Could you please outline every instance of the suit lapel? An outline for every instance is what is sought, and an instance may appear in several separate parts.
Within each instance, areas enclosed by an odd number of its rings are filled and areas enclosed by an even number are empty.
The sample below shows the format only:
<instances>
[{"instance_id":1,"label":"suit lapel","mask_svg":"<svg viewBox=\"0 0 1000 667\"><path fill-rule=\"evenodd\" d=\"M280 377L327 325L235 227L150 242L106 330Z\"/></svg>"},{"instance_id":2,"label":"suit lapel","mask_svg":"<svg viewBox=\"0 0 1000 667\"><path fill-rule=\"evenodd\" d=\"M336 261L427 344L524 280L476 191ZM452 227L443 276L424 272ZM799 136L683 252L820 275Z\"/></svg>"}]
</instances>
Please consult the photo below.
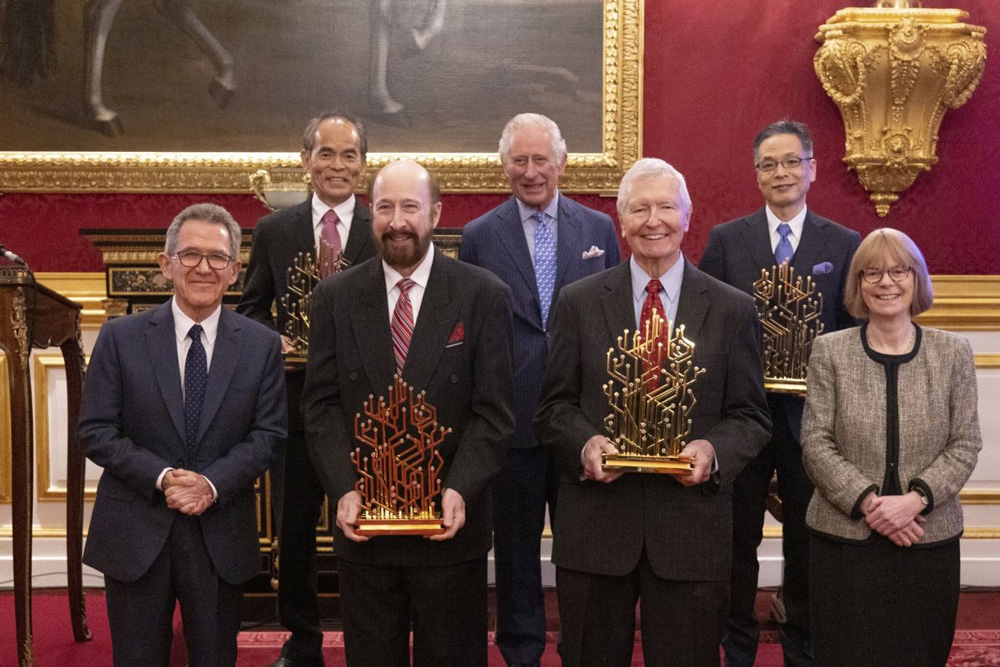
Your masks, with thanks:
<instances>
[{"instance_id":1,"label":"suit lapel","mask_svg":"<svg viewBox=\"0 0 1000 667\"><path fill-rule=\"evenodd\" d=\"M216 415L239 364L243 348L243 337L240 318L223 306L216 336L204 399L202 406L195 446L199 443Z\"/></svg>"},{"instance_id":2,"label":"suit lapel","mask_svg":"<svg viewBox=\"0 0 1000 667\"><path fill-rule=\"evenodd\" d=\"M290 210L295 216L290 227L293 238L293 245L296 253L309 254L315 256L316 248L314 229L312 221L312 200L310 198Z\"/></svg>"},{"instance_id":3,"label":"suit lapel","mask_svg":"<svg viewBox=\"0 0 1000 667\"><path fill-rule=\"evenodd\" d=\"M700 331L708 310L709 301L706 295L708 288L708 278L696 269L685 258L684 272L681 290L679 298L676 320L676 325L684 325L686 337L697 344Z\"/></svg>"},{"instance_id":4,"label":"suit lapel","mask_svg":"<svg viewBox=\"0 0 1000 667\"><path fill-rule=\"evenodd\" d=\"M358 289L351 302L352 327L365 371L372 384L373 391L378 395L392 384L392 378L396 371L392 343L384 272L381 260L376 258L368 261L367 278L360 289Z\"/></svg>"},{"instance_id":5,"label":"suit lapel","mask_svg":"<svg viewBox=\"0 0 1000 667\"><path fill-rule=\"evenodd\" d=\"M498 228L499 236L506 247L509 256L523 277L528 292L533 294L536 305L540 304L535 273L515 198L511 197L498 213L499 223ZM538 325L541 326L540 315Z\"/></svg>"},{"instance_id":6,"label":"suit lapel","mask_svg":"<svg viewBox=\"0 0 1000 667\"><path fill-rule=\"evenodd\" d=\"M146 333L147 350L154 373L173 423L182 443L186 441L186 432L181 382L177 353L176 335L170 300L157 309L150 321Z\"/></svg>"},{"instance_id":7,"label":"suit lapel","mask_svg":"<svg viewBox=\"0 0 1000 667\"><path fill-rule=\"evenodd\" d=\"M631 278L630 261L627 260L605 274L604 290L601 296L602 308L610 335L610 340L614 341L621 337L626 329L632 332L636 329L636 325L631 284Z\"/></svg>"},{"instance_id":8,"label":"suit lapel","mask_svg":"<svg viewBox=\"0 0 1000 667\"><path fill-rule=\"evenodd\" d=\"M802 235L791 264L795 269L797 275L804 276L809 276L825 244L826 224L818 219L811 211L808 211L804 222Z\"/></svg>"},{"instance_id":9,"label":"suit lapel","mask_svg":"<svg viewBox=\"0 0 1000 667\"><path fill-rule=\"evenodd\" d=\"M404 368L404 380L418 391L426 389L438 364L441 355L446 345L458 314L457 309L451 305L453 288L451 267L447 258L438 252L435 257L424 294Z\"/></svg>"},{"instance_id":10,"label":"suit lapel","mask_svg":"<svg viewBox=\"0 0 1000 667\"><path fill-rule=\"evenodd\" d=\"M769 268L775 265L774 253L771 246L766 215L763 208L758 211L746 217L741 232L744 242L751 257L753 265L765 268Z\"/></svg>"},{"instance_id":11,"label":"suit lapel","mask_svg":"<svg viewBox=\"0 0 1000 667\"><path fill-rule=\"evenodd\" d=\"M372 218L370 209L357 199L350 231L343 253L343 258L348 261L348 266L353 266L357 263L362 252L372 236Z\"/></svg>"},{"instance_id":12,"label":"suit lapel","mask_svg":"<svg viewBox=\"0 0 1000 667\"><path fill-rule=\"evenodd\" d=\"M581 261L582 252L579 246L579 241L582 237L581 223L573 213L570 201L560 193L559 198L559 212L557 246L557 273L555 285L555 291L559 290L563 284L569 267L572 263Z\"/></svg>"}]
</instances>

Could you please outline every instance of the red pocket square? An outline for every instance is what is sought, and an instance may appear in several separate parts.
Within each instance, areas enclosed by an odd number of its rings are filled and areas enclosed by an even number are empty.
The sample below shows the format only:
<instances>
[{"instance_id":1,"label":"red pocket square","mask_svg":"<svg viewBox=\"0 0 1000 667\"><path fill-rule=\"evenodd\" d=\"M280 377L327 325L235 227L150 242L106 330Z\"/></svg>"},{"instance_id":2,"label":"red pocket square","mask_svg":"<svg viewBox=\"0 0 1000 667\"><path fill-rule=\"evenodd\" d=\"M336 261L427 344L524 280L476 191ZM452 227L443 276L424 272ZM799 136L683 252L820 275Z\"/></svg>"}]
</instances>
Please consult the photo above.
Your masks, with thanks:
<instances>
[{"instance_id":1,"label":"red pocket square","mask_svg":"<svg viewBox=\"0 0 1000 667\"><path fill-rule=\"evenodd\" d=\"M448 342L449 345L459 343L464 340L465 334L464 324L462 322L458 322L454 327L449 337Z\"/></svg>"}]
</instances>

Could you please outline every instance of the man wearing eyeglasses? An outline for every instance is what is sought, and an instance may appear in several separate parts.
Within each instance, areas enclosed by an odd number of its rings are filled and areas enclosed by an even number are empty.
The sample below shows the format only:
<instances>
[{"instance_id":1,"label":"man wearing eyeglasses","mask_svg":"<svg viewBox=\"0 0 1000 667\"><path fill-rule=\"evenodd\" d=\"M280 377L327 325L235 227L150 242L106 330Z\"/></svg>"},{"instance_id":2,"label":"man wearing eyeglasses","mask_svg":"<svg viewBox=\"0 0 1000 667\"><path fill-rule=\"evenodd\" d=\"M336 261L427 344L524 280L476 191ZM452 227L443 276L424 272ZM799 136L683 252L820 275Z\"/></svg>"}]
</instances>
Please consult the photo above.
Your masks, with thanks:
<instances>
[{"instance_id":1,"label":"man wearing eyeglasses","mask_svg":"<svg viewBox=\"0 0 1000 667\"><path fill-rule=\"evenodd\" d=\"M817 177L812 138L804 124L786 119L767 125L754 140L754 160L758 185L766 205L752 214L713 227L699 269L750 294L762 271L786 260L803 280L809 275L823 297L822 321L824 334L855 325L843 303L842 291L853 254L862 240L857 232L814 214L806 205L806 194ZM757 651L759 628L754 613L759 567L756 551L761 542L766 501L772 476L776 473L783 516L783 547L784 565L782 591L786 619L779 629L786 667L813 665L807 589L808 539L805 527L805 512L814 489L802 465L800 430L804 400L797 396L768 393L768 401L773 423L773 437L758 457L739 474L733 488L733 562L730 586L731 608L723 641L726 667L752 667Z\"/></svg>"},{"instance_id":2,"label":"man wearing eyeglasses","mask_svg":"<svg viewBox=\"0 0 1000 667\"><path fill-rule=\"evenodd\" d=\"M159 307L105 323L95 346L86 376L77 431L83 453L102 468L83 561L104 574L115 667L143 667L169 663L175 605L179 600L190 665L235 666L243 584L257 573L260 559L254 480L268 468L286 434L285 394L280 341L276 333L221 306L223 296L239 275L240 228L227 211L213 204L197 204L182 211L170 225L159 261L162 274L175 285L173 298Z\"/></svg>"},{"instance_id":3,"label":"man wearing eyeglasses","mask_svg":"<svg viewBox=\"0 0 1000 667\"><path fill-rule=\"evenodd\" d=\"M290 316L281 300L287 293L287 271L300 255L312 255L323 278L333 272L338 261L351 267L375 255L371 211L355 195L366 170L367 138L364 125L339 111L323 112L307 124L303 135L302 164L310 179L313 195L301 204L276 211L257 222L239 312L283 333ZM317 583L316 527L323 501L323 490L307 451L299 402L305 377L302 366L287 369L289 432L283 456L272 472L274 511L278 529L278 609L281 622L291 633L278 658L270 667L323 667L323 661ZM286 352L291 351L289 338L282 336Z\"/></svg>"}]
</instances>

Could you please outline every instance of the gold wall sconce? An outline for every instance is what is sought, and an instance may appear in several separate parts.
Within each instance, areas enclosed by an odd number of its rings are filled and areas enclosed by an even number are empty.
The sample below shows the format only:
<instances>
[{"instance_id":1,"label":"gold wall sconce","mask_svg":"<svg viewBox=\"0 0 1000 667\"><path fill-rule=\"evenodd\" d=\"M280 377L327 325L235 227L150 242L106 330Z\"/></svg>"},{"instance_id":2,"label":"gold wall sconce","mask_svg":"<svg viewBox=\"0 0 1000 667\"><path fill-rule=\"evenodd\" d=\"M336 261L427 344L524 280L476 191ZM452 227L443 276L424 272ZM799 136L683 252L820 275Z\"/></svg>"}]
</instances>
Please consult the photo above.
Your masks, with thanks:
<instances>
[{"instance_id":1,"label":"gold wall sconce","mask_svg":"<svg viewBox=\"0 0 1000 667\"><path fill-rule=\"evenodd\" d=\"M902 192L909 188L921 171L928 171L937 162L936 149L939 128L946 110L960 107L969 99L981 78L986 59L985 28L961 22L969 15L963 10L913 7L909 0L883 0L874 7L842 9L820 27L816 39L821 45L814 59L814 68L825 90L841 110L845 128L845 164L855 172L874 203L879 217L885 217Z\"/></svg>"}]
</instances>

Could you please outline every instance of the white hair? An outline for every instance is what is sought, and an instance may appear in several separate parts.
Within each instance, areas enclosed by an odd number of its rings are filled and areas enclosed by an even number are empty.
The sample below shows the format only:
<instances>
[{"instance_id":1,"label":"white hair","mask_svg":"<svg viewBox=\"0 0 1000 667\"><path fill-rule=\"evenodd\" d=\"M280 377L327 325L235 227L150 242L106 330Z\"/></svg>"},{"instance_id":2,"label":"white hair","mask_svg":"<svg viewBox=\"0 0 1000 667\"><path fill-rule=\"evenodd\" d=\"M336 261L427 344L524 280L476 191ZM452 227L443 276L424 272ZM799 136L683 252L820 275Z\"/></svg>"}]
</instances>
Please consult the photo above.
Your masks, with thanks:
<instances>
[{"instance_id":1,"label":"white hair","mask_svg":"<svg viewBox=\"0 0 1000 667\"><path fill-rule=\"evenodd\" d=\"M620 218L625 215L635 180L662 176L673 177L679 184L679 202L689 219L692 211L692 204L684 176L675 168L663 160L656 158L643 158L636 161L621 180L617 198L617 208Z\"/></svg>"},{"instance_id":2,"label":"white hair","mask_svg":"<svg viewBox=\"0 0 1000 667\"><path fill-rule=\"evenodd\" d=\"M503 129L499 145L499 154L502 161L505 165L509 161L511 144L515 133L520 129L526 127L535 127L547 132L550 136L552 152L557 162L562 163L567 154L566 144L556 123L544 115L533 113L522 113L512 118Z\"/></svg>"}]
</instances>

